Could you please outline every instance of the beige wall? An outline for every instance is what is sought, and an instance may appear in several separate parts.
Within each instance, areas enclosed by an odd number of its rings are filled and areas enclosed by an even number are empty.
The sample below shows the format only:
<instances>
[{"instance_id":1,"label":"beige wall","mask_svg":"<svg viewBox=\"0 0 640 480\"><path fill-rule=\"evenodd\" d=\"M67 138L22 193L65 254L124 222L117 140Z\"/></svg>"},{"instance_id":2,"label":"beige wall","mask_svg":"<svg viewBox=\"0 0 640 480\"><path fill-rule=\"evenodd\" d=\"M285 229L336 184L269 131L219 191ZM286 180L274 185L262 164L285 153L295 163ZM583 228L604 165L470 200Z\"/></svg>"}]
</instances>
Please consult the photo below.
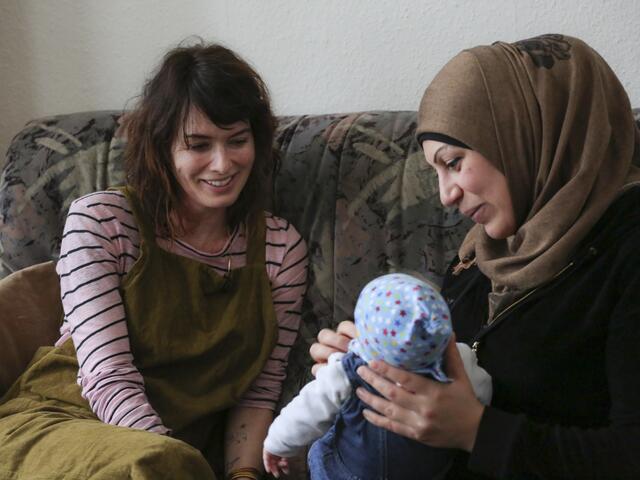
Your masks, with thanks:
<instances>
[{"instance_id":1,"label":"beige wall","mask_svg":"<svg viewBox=\"0 0 640 480\"><path fill-rule=\"evenodd\" d=\"M640 106L640 7L637 0L594 1L564 0L446 0L171 0L0 0L0 164L12 136L31 118L74 111L123 108L139 90L140 85L166 49L192 34L222 42L238 51L261 72L271 89L277 114L322 113L377 109L416 109L423 88L447 59L464 47L499 39L511 41L542 33L562 32L583 38L601 52L621 78L635 106Z\"/></svg>"}]
</instances>

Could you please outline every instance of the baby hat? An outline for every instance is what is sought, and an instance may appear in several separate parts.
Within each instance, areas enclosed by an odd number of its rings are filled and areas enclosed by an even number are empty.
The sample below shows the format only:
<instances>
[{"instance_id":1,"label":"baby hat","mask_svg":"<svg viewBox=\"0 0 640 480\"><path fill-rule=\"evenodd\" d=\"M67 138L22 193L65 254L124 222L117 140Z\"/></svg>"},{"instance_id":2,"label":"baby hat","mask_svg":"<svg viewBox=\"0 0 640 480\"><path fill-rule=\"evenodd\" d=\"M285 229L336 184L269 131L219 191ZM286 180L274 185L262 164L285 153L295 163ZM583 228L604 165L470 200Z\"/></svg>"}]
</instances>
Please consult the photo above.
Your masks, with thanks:
<instances>
[{"instance_id":1,"label":"baby hat","mask_svg":"<svg viewBox=\"0 0 640 480\"><path fill-rule=\"evenodd\" d=\"M382 360L391 365L420 374L425 374L441 382L450 382L443 370L442 365L443 353L449 341L452 331L448 306L438 291L428 283L415 277L400 273L393 273L377 277L366 285L359 296L354 313L357 337L350 342L349 349L365 361Z\"/></svg>"}]
</instances>

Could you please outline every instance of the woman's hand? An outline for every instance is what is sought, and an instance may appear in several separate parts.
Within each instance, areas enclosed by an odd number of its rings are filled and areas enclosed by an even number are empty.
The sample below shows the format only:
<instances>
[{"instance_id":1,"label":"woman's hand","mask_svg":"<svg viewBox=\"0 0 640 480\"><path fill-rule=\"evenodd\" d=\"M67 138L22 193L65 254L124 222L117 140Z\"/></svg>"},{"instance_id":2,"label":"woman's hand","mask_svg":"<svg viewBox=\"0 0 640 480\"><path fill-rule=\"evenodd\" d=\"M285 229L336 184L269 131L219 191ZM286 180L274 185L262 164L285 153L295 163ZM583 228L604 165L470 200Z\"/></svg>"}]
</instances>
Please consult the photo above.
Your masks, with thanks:
<instances>
[{"instance_id":1,"label":"woman's hand","mask_svg":"<svg viewBox=\"0 0 640 480\"><path fill-rule=\"evenodd\" d=\"M351 321L342 321L338 326L336 331L329 329L324 329L320 331L317 337L317 342L310 347L310 355L316 363L312 368L312 374L315 376L318 369L326 364L330 355L337 352L346 352L348 347L349 341L356 337L356 331L355 324Z\"/></svg>"},{"instance_id":2,"label":"woman's hand","mask_svg":"<svg viewBox=\"0 0 640 480\"><path fill-rule=\"evenodd\" d=\"M356 371L362 378L386 398L382 398L372 394L363 388L358 388L356 392L360 399L379 413L365 408L364 417L375 425L434 447L457 448L471 452L473 448L477 432L484 408L475 395L465 370L453 337L445 351L445 365L448 375L453 381L449 383L442 383L391 366L383 362L377 361L371 362L369 367L362 366Z\"/></svg>"}]
</instances>

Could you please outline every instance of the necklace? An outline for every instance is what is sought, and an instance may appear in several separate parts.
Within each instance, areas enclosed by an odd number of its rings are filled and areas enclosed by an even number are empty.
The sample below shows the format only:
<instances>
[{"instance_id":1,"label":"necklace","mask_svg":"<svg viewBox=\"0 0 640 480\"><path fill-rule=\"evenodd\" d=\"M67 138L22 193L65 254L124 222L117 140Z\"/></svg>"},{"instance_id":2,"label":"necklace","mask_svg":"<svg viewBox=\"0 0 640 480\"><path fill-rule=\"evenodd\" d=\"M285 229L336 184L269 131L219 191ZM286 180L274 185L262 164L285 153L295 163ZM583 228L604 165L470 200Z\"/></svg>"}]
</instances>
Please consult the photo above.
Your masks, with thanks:
<instances>
[{"instance_id":1,"label":"necklace","mask_svg":"<svg viewBox=\"0 0 640 480\"><path fill-rule=\"evenodd\" d=\"M226 252L225 256L227 257L227 271L225 275L225 278L229 278L231 270L232 262L232 257L230 254L230 245L232 232L229 229L229 228L228 224L224 224L226 225L226 240L225 242Z\"/></svg>"}]
</instances>

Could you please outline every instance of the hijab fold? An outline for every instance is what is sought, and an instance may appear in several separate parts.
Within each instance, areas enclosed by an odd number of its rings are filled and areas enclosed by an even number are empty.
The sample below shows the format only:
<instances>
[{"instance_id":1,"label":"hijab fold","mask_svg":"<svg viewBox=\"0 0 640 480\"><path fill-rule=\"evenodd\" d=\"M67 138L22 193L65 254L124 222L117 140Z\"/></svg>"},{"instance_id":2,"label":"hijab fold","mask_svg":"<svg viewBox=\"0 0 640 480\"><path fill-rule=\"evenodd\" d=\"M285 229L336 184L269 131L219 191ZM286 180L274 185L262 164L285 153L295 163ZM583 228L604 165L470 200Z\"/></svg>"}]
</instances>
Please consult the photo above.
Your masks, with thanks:
<instances>
[{"instance_id":1,"label":"hijab fold","mask_svg":"<svg viewBox=\"0 0 640 480\"><path fill-rule=\"evenodd\" d=\"M561 35L544 35L512 44L500 42L463 51L446 64L426 90L419 107L417 136L429 132L450 136L479 152L506 176L518 228L514 235L504 240L496 240L487 236L482 225L476 225L468 233L459 251L461 259L475 257L479 268L492 281L494 297L506 296L511 300L550 280L566 266L573 251L624 188L640 180L640 170L631 164L640 151L638 132L626 92L613 72L600 55L579 39Z\"/></svg>"}]
</instances>

